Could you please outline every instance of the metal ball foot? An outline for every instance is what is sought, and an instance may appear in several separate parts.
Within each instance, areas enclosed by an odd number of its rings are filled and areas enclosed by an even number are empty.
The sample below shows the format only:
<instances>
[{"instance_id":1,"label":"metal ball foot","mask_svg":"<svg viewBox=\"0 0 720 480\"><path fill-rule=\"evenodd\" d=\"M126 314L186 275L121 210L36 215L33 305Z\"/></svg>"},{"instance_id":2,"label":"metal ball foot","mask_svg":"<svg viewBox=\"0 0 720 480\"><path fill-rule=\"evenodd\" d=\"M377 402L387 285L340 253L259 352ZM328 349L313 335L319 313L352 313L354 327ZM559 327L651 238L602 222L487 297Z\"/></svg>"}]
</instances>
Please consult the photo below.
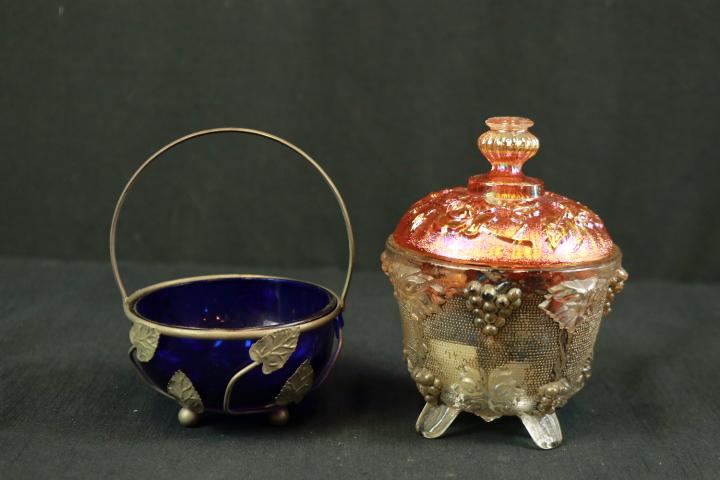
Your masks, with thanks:
<instances>
[{"instance_id":1,"label":"metal ball foot","mask_svg":"<svg viewBox=\"0 0 720 480\"><path fill-rule=\"evenodd\" d=\"M184 407L179 410L178 415L178 420L181 425L185 427L194 427L199 424L202 416L198 413L185 407Z\"/></svg>"},{"instance_id":2,"label":"metal ball foot","mask_svg":"<svg viewBox=\"0 0 720 480\"><path fill-rule=\"evenodd\" d=\"M271 412L268 416L270 423L277 426L281 426L287 424L289 417L289 412L287 408L281 408Z\"/></svg>"}]
</instances>

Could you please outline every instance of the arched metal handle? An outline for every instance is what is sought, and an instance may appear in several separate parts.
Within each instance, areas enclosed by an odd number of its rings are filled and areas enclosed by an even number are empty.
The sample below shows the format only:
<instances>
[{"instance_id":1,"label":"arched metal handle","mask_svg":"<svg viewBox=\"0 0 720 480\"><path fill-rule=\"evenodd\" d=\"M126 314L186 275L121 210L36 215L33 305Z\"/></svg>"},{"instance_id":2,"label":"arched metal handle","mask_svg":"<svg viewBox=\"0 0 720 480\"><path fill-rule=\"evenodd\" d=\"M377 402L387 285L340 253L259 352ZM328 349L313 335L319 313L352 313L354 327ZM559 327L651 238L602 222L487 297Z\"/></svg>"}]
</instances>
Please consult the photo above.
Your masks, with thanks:
<instances>
[{"instance_id":1,"label":"arched metal handle","mask_svg":"<svg viewBox=\"0 0 720 480\"><path fill-rule=\"evenodd\" d=\"M340 208L345 224L348 242L348 256L347 271L344 286L340 296L340 304L343 309L351 279L354 261L354 241L351 222L343 199L339 191L331 179L315 160L297 146L284 139L269 133L257 130L244 128L225 127L198 131L177 139L161 148L146 160L134 173L124 188L116 204L112 220L109 237L110 260L115 279L124 301L128 298L127 292L119 272L116 254L116 237L118 220L127 195L139 177L147 167L163 154L182 143L192 139L208 135L223 133L238 133L259 136L277 142L298 154L314 167L323 178L332 191Z\"/></svg>"}]
</instances>

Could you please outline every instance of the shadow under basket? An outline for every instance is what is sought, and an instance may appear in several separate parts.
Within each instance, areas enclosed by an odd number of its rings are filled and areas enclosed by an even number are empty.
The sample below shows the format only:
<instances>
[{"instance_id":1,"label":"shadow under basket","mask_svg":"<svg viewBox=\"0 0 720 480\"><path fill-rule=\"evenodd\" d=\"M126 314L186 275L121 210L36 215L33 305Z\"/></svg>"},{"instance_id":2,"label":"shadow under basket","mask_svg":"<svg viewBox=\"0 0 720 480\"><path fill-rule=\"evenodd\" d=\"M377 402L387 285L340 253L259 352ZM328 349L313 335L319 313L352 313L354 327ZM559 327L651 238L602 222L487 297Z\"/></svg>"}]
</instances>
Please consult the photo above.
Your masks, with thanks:
<instances>
[{"instance_id":1,"label":"shadow under basket","mask_svg":"<svg viewBox=\"0 0 720 480\"><path fill-rule=\"evenodd\" d=\"M280 138L260 131L235 128L221 128L192 133L163 147L141 165L126 185L117 203L110 230L110 257L114 275L123 300L123 310L131 323L129 357L144 381L158 392L177 401L181 407L178 417L183 426L197 425L204 412L239 414L269 412L271 421L280 425L289 419L287 405L300 402L307 393L324 382L337 359L342 347L343 310L352 272L354 245L349 217L340 193L322 168L299 148ZM160 155L186 140L215 133L242 133L263 137L279 143L299 154L317 170L334 193L345 222L349 255L344 287L340 297L327 288L309 282L279 277L237 274L212 275L179 279L152 285L128 295L119 272L116 255L116 235L118 219L127 194L141 173Z\"/></svg>"}]
</instances>

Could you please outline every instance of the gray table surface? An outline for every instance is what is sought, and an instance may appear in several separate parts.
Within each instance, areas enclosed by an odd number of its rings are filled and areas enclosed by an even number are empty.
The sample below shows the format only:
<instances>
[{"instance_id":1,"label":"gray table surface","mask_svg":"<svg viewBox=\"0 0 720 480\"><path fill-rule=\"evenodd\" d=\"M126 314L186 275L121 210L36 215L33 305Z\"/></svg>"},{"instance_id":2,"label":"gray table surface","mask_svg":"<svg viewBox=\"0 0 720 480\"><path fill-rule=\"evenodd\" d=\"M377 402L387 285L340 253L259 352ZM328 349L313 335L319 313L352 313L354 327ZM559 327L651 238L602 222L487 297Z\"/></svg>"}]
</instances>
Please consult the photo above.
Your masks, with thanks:
<instances>
[{"instance_id":1,"label":"gray table surface","mask_svg":"<svg viewBox=\"0 0 720 480\"><path fill-rule=\"evenodd\" d=\"M357 272L346 312L346 348L328 382L291 410L291 422L284 427L271 427L264 417L209 417L199 429L183 429L176 421L177 406L142 385L126 358L128 327L107 264L0 259L0 477L8 478L255 478L720 478L720 284L680 284L631 280L604 324L596 348L593 376L586 388L558 412L566 442L553 451L536 450L517 418L504 418L490 424L464 413L443 439L425 440L414 433L414 422L422 404L401 358L401 332L395 304L387 280L377 271ZM141 266L130 265L127 270L131 279L160 280L191 274L230 271L221 268ZM331 270L288 272L296 276L337 286L342 272Z\"/></svg>"}]
</instances>

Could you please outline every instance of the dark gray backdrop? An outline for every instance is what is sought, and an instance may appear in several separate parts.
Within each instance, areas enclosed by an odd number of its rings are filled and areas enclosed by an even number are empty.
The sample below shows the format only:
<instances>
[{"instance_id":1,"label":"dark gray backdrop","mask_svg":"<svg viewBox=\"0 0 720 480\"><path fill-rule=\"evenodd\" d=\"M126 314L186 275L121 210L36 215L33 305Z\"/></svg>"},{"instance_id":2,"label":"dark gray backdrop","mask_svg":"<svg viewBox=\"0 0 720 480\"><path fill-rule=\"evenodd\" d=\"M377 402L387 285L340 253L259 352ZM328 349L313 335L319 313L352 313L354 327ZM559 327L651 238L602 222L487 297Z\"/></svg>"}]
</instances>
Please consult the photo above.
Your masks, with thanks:
<instances>
[{"instance_id":1,"label":"dark gray backdrop","mask_svg":"<svg viewBox=\"0 0 720 480\"><path fill-rule=\"evenodd\" d=\"M718 124L720 105L720 3L640 1L437 2L213 1L0 1L0 474L0 478L170 478L222 478L235 472L247 478L475 478L716 478L719 464L717 403L720 323L720 254ZM159 146L191 131L225 124L270 130L299 144L322 163L345 195L355 225L360 267L348 300L345 350L328 383L292 410L289 426L273 430L262 418L208 417L201 428L185 431L175 422L176 406L140 383L126 361L127 329L107 263L107 232L114 202L132 171ZM543 178L548 188L587 203L604 218L634 278L615 302L596 345L592 382L559 413L566 443L551 453L534 449L517 419L507 418L488 424L464 414L443 440L421 441L412 428L422 403L401 359L401 326L390 287L377 266L384 239L411 203L432 190L465 183L468 176L488 169L474 145L486 117L506 114L531 116L541 143L541 153L526 166L529 174ZM279 146L251 138L205 138L169 156L149 172L129 199L119 238L123 262L130 290L156 280L237 269L286 274L338 287L345 250L341 221L331 195L308 167Z\"/></svg>"},{"instance_id":2,"label":"dark gray backdrop","mask_svg":"<svg viewBox=\"0 0 720 480\"><path fill-rule=\"evenodd\" d=\"M267 129L298 143L324 165L346 197L356 229L360 267L375 268L385 237L412 202L432 190L465 183L466 177L487 168L474 143L487 116L513 114L535 119L541 153L526 166L527 173L544 179L548 188L587 203L605 220L614 239L625 251L627 269L637 277L670 277L683 280L717 280L720 263L717 244L720 240L717 136L720 66L717 2L600 1L582 2L426 2L234 1L174 2L0 1L0 255L94 260L107 258L106 235L114 201L135 166L162 144L195 129L229 125ZM318 178L287 152L256 139L204 140L172 156L152 171L131 198L121 232L123 258L162 261L185 260L285 267L341 263L345 246L336 208Z\"/></svg>"}]
</instances>

